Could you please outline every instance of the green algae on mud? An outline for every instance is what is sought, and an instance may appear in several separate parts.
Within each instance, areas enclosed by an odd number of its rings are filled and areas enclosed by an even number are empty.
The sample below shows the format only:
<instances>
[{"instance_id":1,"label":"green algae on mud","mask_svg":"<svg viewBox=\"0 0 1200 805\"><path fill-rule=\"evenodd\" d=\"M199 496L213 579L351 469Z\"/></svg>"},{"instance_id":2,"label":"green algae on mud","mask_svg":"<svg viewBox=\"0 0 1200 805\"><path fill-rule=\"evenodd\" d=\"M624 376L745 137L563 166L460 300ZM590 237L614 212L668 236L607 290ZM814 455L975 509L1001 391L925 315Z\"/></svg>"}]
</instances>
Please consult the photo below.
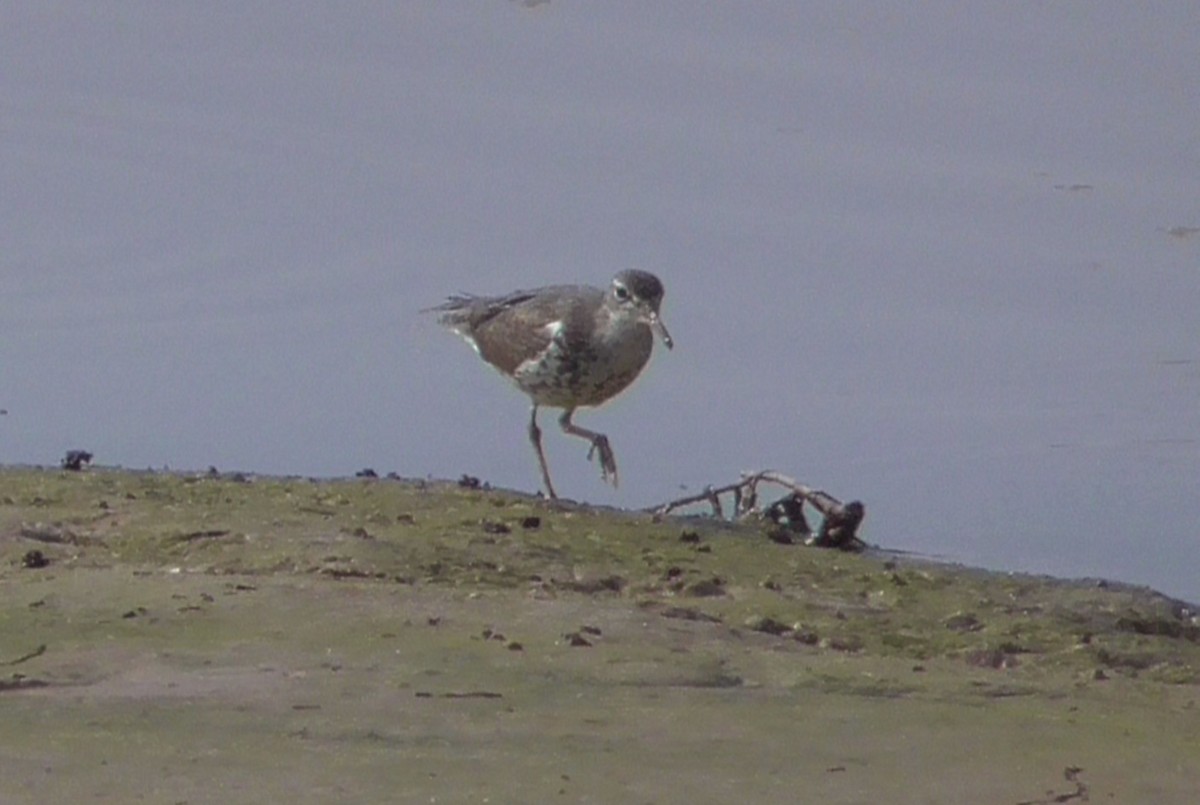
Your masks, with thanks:
<instances>
[{"instance_id":1,"label":"green algae on mud","mask_svg":"<svg viewBox=\"0 0 1200 805\"><path fill-rule=\"evenodd\" d=\"M390 791L455 799L532 800L591 792L597 800L718 801L722 792L779 801L798 784L832 802L863 801L863 791L889 791L886 801L963 802L962 773L985 793L972 801L1030 801L1066 784L1061 770L1079 765L1095 797L1180 803L1200 772L1200 732L1195 714L1200 648L1194 615L1181 604L1145 590L896 561L772 543L758 530L598 510L443 483L254 477L0 468L0 721L1 795L17 802L102 795L120 799L157 794L195 802L213 800L203 781L216 779L253 799L327 800L339 792L375 801ZM908 780L912 796L885 787L897 774ZM40 551L46 565L26 566L30 551Z\"/></svg>"},{"instance_id":2,"label":"green algae on mud","mask_svg":"<svg viewBox=\"0 0 1200 805\"><path fill-rule=\"evenodd\" d=\"M958 658L981 664L1135 675L1185 684L1200 680L1200 625L1184 605L1143 589L913 563L774 544L753 527L706 529L703 539L681 539L681 521L553 503L516 494L463 488L447 483L191 475L97 470L82 473L6 468L0 474L0 562L11 575L29 550L39 550L54 569L82 567L174 568L186 573L310 575L468 588L612 594L646 606L671 602L736 627L767 619L783 627L777 631L843 650L913 659Z\"/></svg>"}]
</instances>

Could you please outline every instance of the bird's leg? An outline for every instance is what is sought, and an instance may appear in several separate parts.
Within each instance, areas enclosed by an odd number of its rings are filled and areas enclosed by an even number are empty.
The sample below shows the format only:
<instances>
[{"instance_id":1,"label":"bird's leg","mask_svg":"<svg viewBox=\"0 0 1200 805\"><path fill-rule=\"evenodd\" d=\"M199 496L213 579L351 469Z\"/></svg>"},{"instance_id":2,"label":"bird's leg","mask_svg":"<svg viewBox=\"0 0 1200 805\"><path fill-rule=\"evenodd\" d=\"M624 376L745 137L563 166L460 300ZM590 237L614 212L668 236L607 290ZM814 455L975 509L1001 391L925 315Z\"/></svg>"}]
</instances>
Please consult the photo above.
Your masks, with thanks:
<instances>
[{"instance_id":1,"label":"bird's leg","mask_svg":"<svg viewBox=\"0 0 1200 805\"><path fill-rule=\"evenodd\" d=\"M588 453L589 461L593 458L594 454L598 453L602 480L611 482L615 488L618 484L618 477L615 456L607 438L604 434L598 433L578 426L572 423L571 418L575 409L567 409L559 419L559 424L564 433L587 439L592 443Z\"/></svg>"},{"instance_id":2,"label":"bird's leg","mask_svg":"<svg viewBox=\"0 0 1200 805\"><path fill-rule=\"evenodd\" d=\"M532 407L528 433L538 459L543 481L549 498L556 499L557 497L551 481L549 472L541 441L541 430L537 423L536 417L539 406L535 403Z\"/></svg>"}]
</instances>

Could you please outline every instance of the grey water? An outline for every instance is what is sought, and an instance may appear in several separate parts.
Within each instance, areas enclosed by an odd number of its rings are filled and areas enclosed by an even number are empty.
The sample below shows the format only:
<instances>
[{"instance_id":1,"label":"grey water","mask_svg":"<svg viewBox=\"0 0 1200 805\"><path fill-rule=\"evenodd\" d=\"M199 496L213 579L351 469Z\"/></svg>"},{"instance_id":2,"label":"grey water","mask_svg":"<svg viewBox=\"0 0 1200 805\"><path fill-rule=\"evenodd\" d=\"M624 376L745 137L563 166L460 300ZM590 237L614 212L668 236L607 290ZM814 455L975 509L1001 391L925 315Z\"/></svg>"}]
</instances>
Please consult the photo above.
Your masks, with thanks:
<instances>
[{"instance_id":1,"label":"grey water","mask_svg":"<svg viewBox=\"0 0 1200 805\"><path fill-rule=\"evenodd\" d=\"M0 3L0 406L0 463L54 463L68 448L88 448L102 464L333 475L364 469L453 478L467 472L503 487L538 488L524 398L420 310L457 291L489 293L566 281L603 285L621 267L650 269L667 285L664 319L675 339L626 395L575 420L611 436L623 485L603 487L582 442L562 436L545 416L547 452L560 494L604 504L643 507L768 467L868 507L863 536L875 544L993 568L1121 579L1200 601L1200 5L1166 3L1153 14L1115 0L983 4L925 3L894 10L870 3L450 2L331 6L311 1L204 4L68 2Z\"/></svg>"}]
</instances>

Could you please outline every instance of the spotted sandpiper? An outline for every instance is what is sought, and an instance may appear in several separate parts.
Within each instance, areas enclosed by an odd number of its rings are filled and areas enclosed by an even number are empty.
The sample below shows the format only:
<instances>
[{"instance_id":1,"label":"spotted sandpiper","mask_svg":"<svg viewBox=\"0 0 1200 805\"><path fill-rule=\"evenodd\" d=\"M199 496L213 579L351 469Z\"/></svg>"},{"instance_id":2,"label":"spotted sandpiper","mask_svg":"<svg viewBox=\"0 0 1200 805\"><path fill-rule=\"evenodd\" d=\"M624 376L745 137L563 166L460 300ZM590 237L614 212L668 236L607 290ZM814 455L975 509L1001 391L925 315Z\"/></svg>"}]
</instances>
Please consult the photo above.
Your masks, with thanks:
<instances>
[{"instance_id":1,"label":"spotted sandpiper","mask_svg":"<svg viewBox=\"0 0 1200 805\"><path fill-rule=\"evenodd\" d=\"M497 296L456 295L431 310L441 313L438 321L463 337L479 355L529 396L532 402L528 431L549 498L556 498L541 441L537 418L539 405L564 409L558 421L564 433L590 440L589 459L598 454L602 479L616 486L618 479L614 453L605 435L575 425L571 420L576 408L598 406L630 386L650 358L655 334L671 349L673 342L659 315L665 288L657 277L645 271L627 270L618 273L607 290L581 285L549 286Z\"/></svg>"}]
</instances>

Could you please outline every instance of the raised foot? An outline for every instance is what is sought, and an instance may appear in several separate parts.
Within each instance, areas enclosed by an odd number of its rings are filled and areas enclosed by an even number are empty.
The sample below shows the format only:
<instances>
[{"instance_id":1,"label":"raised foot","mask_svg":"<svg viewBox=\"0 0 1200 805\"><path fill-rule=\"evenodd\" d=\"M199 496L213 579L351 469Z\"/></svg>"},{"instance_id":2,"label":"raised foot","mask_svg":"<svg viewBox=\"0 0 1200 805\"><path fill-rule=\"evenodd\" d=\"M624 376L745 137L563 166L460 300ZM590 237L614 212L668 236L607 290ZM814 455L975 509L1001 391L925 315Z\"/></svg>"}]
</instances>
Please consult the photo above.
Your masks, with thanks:
<instances>
[{"instance_id":1,"label":"raised foot","mask_svg":"<svg viewBox=\"0 0 1200 805\"><path fill-rule=\"evenodd\" d=\"M598 433L591 441L591 446L588 452L588 459L592 460L598 452L602 480L612 483L615 489L618 485L618 476L614 453L606 436Z\"/></svg>"}]
</instances>

